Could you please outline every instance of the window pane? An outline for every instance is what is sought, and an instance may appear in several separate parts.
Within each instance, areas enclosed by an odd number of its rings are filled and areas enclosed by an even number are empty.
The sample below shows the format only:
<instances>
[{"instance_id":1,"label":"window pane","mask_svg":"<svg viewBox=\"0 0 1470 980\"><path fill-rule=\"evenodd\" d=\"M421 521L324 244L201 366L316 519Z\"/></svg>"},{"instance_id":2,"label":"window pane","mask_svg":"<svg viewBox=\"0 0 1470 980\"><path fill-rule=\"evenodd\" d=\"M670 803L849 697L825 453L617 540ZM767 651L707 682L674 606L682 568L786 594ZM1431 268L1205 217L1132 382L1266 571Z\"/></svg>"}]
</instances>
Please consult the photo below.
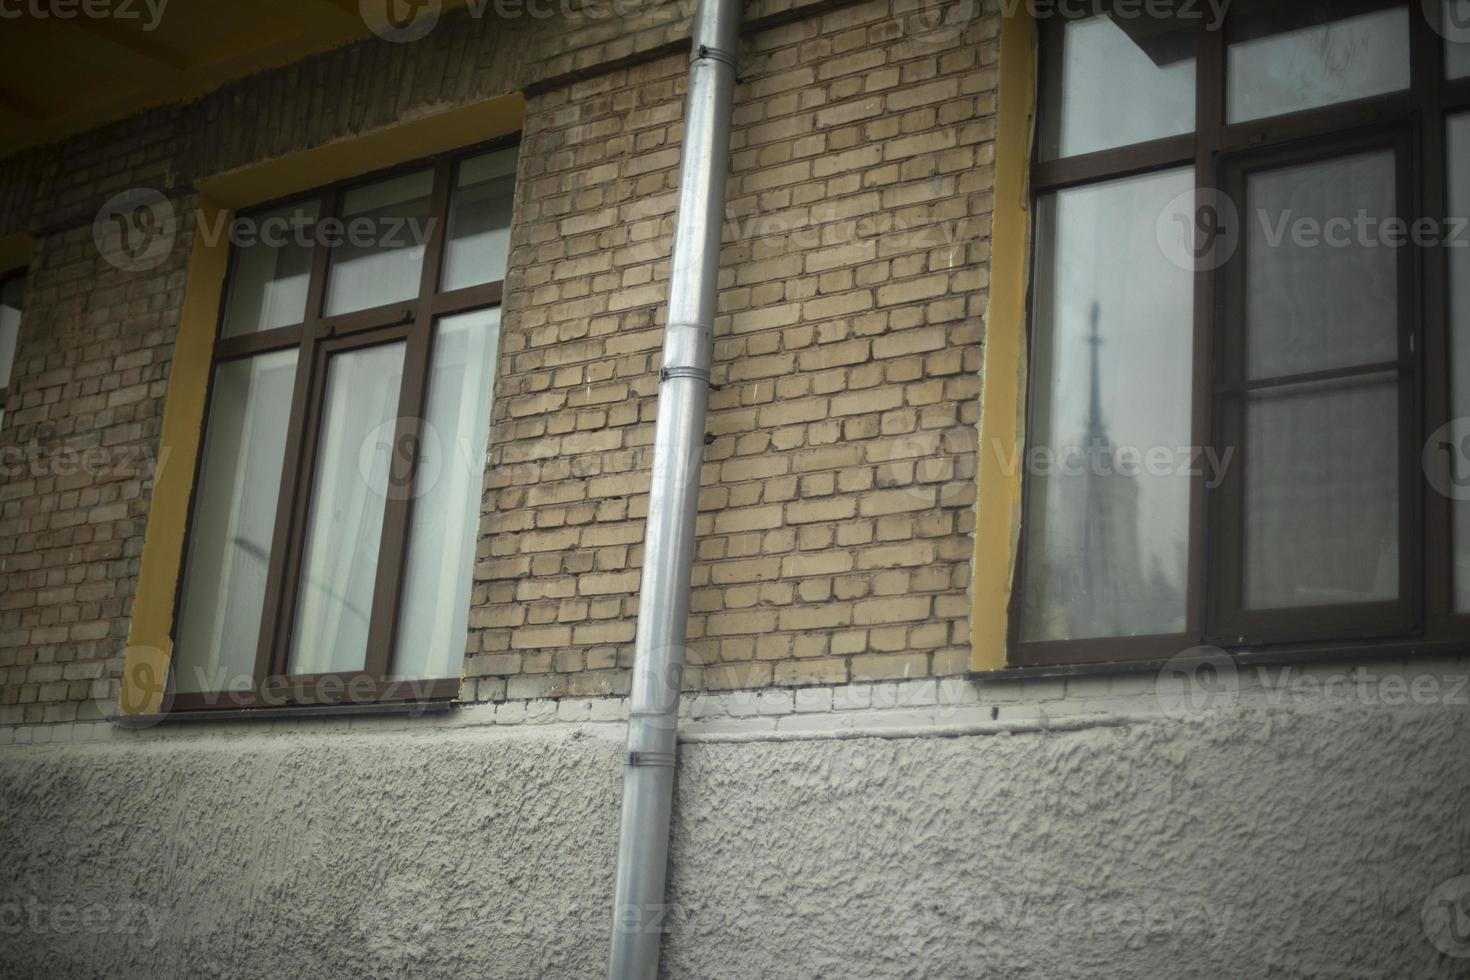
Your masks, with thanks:
<instances>
[{"instance_id":1,"label":"window pane","mask_svg":"<svg viewBox=\"0 0 1470 980\"><path fill-rule=\"evenodd\" d=\"M1253 379L1393 360L1397 357L1398 281L1399 249L1385 244L1385 222L1396 215L1394 152L1385 150L1252 174L1246 187L1246 347L1247 373Z\"/></svg>"},{"instance_id":2,"label":"window pane","mask_svg":"<svg viewBox=\"0 0 1470 980\"><path fill-rule=\"evenodd\" d=\"M1228 56L1228 122L1238 122L1338 103L1406 89L1410 83L1409 54L1409 11L1401 6L1343 19L1334 11L1335 3L1295 1L1269 14L1241 20L1240 40L1230 46Z\"/></svg>"},{"instance_id":3,"label":"window pane","mask_svg":"<svg viewBox=\"0 0 1470 980\"><path fill-rule=\"evenodd\" d=\"M1393 375L1268 389L1253 394L1246 403L1246 442L1240 459L1245 468L1245 606L1251 609L1273 609L1394 600L1399 592L1399 419L1397 382Z\"/></svg>"},{"instance_id":4,"label":"window pane","mask_svg":"<svg viewBox=\"0 0 1470 980\"><path fill-rule=\"evenodd\" d=\"M304 321L312 253L311 233L318 214L318 202L312 201L252 216L240 226L250 232L249 245L234 247L222 336L229 337L296 324Z\"/></svg>"},{"instance_id":5,"label":"window pane","mask_svg":"<svg viewBox=\"0 0 1470 980\"><path fill-rule=\"evenodd\" d=\"M1192 31L1147 32L1137 40L1109 17L1097 17L1066 22L1060 49L1044 90L1046 97L1042 133L1042 152L1045 159L1077 155L1192 132L1195 124L1195 72ZM1133 17L1128 26L1151 27L1153 22Z\"/></svg>"},{"instance_id":6,"label":"window pane","mask_svg":"<svg viewBox=\"0 0 1470 980\"><path fill-rule=\"evenodd\" d=\"M1460 246L1445 249L1450 266L1452 324L1451 329L1452 374L1451 415L1457 419L1470 418L1470 247L1466 247L1466 232L1449 229ZM1470 113L1451 118L1448 128L1450 189L1448 213L1455 216L1470 216ZM1453 576L1457 609L1463 612L1470 611L1470 500L1457 501L1452 519L1456 560ZM1462 446L1454 461L1459 468L1457 478L1462 478L1469 461Z\"/></svg>"},{"instance_id":7,"label":"window pane","mask_svg":"<svg viewBox=\"0 0 1470 980\"><path fill-rule=\"evenodd\" d=\"M342 207L343 241L333 248L325 314L334 315L379 306L417 296L431 205L432 172L424 171L354 189L344 194Z\"/></svg>"},{"instance_id":8,"label":"window pane","mask_svg":"<svg viewBox=\"0 0 1470 980\"><path fill-rule=\"evenodd\" d=\"M446 291L504 279L508 255L517 157L518 151L512 148L465 160L459 165L455 189L451 203L441 288Z\"/></svg>"},{"instance_id":9,"label":"window pane","mask_svg":"<svg viewBox=\"0 0 1470 980\"><path fill-rule=\"evenodd\" d=\"M443 319L436 328L419 467L416 479L401 611L397 631L393 672L395 677L420 678L458 677L465 648L475 558L500 322L500 309L493 308Z\"/></svg>"},{"instance_id":10,"label":"window pane","mask_svg":"<svg viewBox=\"0 0 1470 980\"><path fill-rule=\"evenodd\" d=\"M1452 79L1470 76L1470 0L1444 0L1445 7L1441 27L1446 39L1445 57L1447 77Z\"/></svg>"},{"instance_id":11,"label":"window pane","mask_svg":"<svg viewBox=\"0 0 1470 980\"><path fill-rule=\"evenodd\" d=\"M15 352L22 312L25 281L23 277L15 277L6 281L0 293L0 388L8 387L13 370Z\"/></svg>"},{"instance_id":12,"label":"window pane","mask_svg":"<svg viewBox=\"0 0 1470 980\"><path fill-rule=\"evenodd\" d=\"M202 463L192 519L176 638L175 681L179 692L216 691L250 687L254 669L287 431L291 413L297 351L285 350L218 365L215 372Z\"/></svg>"},{"instance_id":13,"label":"window pane","mask_svg":"<svg viewBox=\"0 0 1470 980\"><path fill-rule=\"evenodd\" d=\"M1060 192L1038 200L1038 244L1032 384L1031 451L1027 457L1027 515L1022 636L1030 641L1173 633L1184 630L1190 481L1193 271L1167 259L1157 240L1157 224L1193 226L1193 170L1178 170Z\"/></svg>"},{"instance_id":14,"label":"window pane","mask_svg":"<svg viewBox=\"0 0 1470 980\"><path fill-rule=\"evenodd\" d=\"M388 479L393 429L397 415L405 345L401 342L338 353L329 362L295 622L288 665L290 674L358 671L364 667Z\"/></svg>"}]
</instances>

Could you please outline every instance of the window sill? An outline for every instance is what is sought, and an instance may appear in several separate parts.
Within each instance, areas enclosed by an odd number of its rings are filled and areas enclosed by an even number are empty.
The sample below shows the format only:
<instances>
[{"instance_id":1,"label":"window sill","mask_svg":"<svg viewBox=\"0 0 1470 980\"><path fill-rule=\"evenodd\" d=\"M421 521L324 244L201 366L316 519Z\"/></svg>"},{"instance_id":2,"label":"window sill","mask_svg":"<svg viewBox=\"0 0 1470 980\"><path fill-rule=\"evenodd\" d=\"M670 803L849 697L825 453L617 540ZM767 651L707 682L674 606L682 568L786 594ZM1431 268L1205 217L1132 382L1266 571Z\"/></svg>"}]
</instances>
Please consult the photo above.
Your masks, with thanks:
<instances>
[{"instance_id":1,"label":"window sill","mask_svg":"<svg viewBox=\"0 0 1470 980\"><path fill-rule=\"evenodd\" d=\"M1224 650L1239 667L1302 666L1372 660L1411 659L1470 655L1470 641L1433 641L1318 645L1268 650ZM1015 666L992 670L972 671L965 676L983 682L996 682L1132 675L1143 673L1157 673L1169 663L1168 659L1042 665Z\"/></svg>"},{"instance_id":2,"label":"window sill","mask_svg":"<svg viewBox=\"0 0 1470 980\"><path fill-rule=\"evenodd\" d=\"M396 715L442 714L452 710L457 704L451 700L388 702L375 704L311 705L233 709L200 709L141 715L107 715L106 720L117 727L127 729L141 729L163 724L193 722L217 722Z\"/></svg>"}]
</instances>

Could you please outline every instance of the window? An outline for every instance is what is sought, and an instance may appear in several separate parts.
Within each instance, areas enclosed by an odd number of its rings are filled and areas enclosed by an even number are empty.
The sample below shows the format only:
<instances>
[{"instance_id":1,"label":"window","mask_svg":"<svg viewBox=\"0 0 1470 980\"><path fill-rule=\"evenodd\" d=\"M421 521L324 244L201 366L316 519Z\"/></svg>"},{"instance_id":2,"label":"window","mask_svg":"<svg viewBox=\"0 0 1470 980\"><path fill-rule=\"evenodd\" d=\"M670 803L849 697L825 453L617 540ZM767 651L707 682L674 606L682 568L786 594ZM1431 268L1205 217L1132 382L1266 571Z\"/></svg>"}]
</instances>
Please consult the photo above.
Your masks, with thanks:
<instances>
[{"instance_id":1,"label":"window","mask_svg":"<svg viewBox=\"0 0 1470 980\"><path fill-rule=\"evenodd\" d=\"M231 224L231 252L177 609L172 676L175 708L438 698L457 695L465 643L497 353L517 153L515 145L491 145L339 186L242 216Z\"/></svg>"},{"instance_id":2,"label":"window","mask_svg":"<svg viewBox=\"0 0 1470 980\"><path fill-rule=\"evenodd\" d=\"M0 277L0 422L3 422L4 408L13 369L18 336L22 313L25 284L24 271Z\"/></svg>"},{"instance_id":3,"label":"window","mask_svg":"<svg viewBox=\"0 0 1470 980\"><path fill-rule=\"evenodd\" d=\"M1022 543L1011 638L1016 664L1164 658L1204 642L1244 650L1399 640L1414 644L1470 638L1470 506L1455 490L1470 477L1470 357L1451 353L1470 344L1470 229L1452 216L1470 213L1470 81L1452 24L1470 5L1448 0L1441 23L1431 23L1434 5L1390 0L1239 0L1221 25L1181 13L1153 20L1137 5L1042 23L1039 137L1033 171L1035 242Z\"/></svg>"}]
</instances>

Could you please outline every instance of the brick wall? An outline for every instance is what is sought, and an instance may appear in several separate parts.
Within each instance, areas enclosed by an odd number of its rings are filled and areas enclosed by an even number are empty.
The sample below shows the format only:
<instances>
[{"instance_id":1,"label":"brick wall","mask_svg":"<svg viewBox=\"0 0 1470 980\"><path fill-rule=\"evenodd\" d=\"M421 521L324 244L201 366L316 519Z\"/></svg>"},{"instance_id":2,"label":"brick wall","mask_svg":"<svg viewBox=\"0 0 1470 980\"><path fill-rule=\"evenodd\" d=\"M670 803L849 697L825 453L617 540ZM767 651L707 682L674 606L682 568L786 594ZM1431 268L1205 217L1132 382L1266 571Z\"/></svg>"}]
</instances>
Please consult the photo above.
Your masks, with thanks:
<instances>
[{"instance_id":1,"label":"brick wall","mask_svg":"<svg viewBox=\"0 0 1470 980\"><path fill-rule=\"evenodd\" d=\"M688 686L710 690L925 676L966 670L980 349L993 161L994 19L978 19L947 36L905 33L905 3L868 2L756 34L744 43L736 102L714 371L689 636ZM469 670L481 699L622 692L630 666L674 203L685 57L673 56L542 94L530 104L470 645Z\"/></svg>"},{"instance_id":2,"label":"brick wall","mask_svg":"<svg viewBox=\"0 0 1470 980\"><path fill-rule=\"evenodd\" d=\"M677 3L654 3L622 24L467 21L415 45L360 44L227 86L197 103L157 110L0 163L0 235L25 228L36 238L22 336L0 443L7 474L0 496L0 708L11 721L95 719L115 702L155 466L169 462L158 435L182 293L197 178L382 126L423 111L521 88L531 92L469 650L467 696L482 699L622 692L631 651L687 54ZM766 1L749 8L737 100L715 369L690 636L689 686L713 689L945 674L965 669L980 327L985 301L996 19L985 16L935 33L907 0L840 6ZM154 187L169 196L181 221L172 254L150 273L122 272L100 259L90 224L102 200L127 187ZM347 92L337 107L302 102L298 92ZM396 79L376 89L322 82L349 77Z\"/></svg>"}]
</instances>

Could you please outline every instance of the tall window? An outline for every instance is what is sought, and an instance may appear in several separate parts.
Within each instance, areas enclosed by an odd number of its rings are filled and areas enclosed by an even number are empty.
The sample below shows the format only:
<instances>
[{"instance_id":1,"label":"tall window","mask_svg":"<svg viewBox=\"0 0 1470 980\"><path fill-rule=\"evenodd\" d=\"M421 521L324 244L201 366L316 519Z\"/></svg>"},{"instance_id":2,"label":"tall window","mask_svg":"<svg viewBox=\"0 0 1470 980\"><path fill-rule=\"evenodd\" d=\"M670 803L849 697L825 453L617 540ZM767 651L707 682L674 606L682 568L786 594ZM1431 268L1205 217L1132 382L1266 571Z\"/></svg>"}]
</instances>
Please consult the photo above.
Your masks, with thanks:
<instances>
[{"instance_id":1,"label":"tall window","mask_svg":"<svg viewBox=\"0 0 1470 980\"><path fill-rule=\"evenodd\" d=\"M504 145L429 161L244 215L233 223L231 262L214 356L212 384L176 620L174 667L175 707L439 698L456 695L466 636L507 255L517 149Z\"/></svg>"},{"instance_id":2,"label":"tall window","mask_svg":"<svg viewBox=\"0 0 1470 980\"><path fill-rule=\"evenodd\" d=\"M1470 35L1470 0L1446 0L1441 11L1415 0L1237 0L1221 25L1204 9L1153 20L1135 3L1102 15L1048 19L1042 23L1041 119L1033 175L1036 242L1024 528L1013 641L1020 664L1162 658L1203 642L1239 649L1399 640L1417 643L1470 636L1470 491L1470 419L1470 358L1470 289L1470 229L1454 217L1470 214Z\"/></svg>"},{"instance_id":3,"label":"tall window","mask_svg":"<svg viewBox=\"0 0 1470 980\"><path fill-rule=\"evenodd\" d=\"M3 423L4 408L14 364L17 340L22 315L25 280L24 271L0 277L0 423Z\"/></svg>"}]
</instances>

